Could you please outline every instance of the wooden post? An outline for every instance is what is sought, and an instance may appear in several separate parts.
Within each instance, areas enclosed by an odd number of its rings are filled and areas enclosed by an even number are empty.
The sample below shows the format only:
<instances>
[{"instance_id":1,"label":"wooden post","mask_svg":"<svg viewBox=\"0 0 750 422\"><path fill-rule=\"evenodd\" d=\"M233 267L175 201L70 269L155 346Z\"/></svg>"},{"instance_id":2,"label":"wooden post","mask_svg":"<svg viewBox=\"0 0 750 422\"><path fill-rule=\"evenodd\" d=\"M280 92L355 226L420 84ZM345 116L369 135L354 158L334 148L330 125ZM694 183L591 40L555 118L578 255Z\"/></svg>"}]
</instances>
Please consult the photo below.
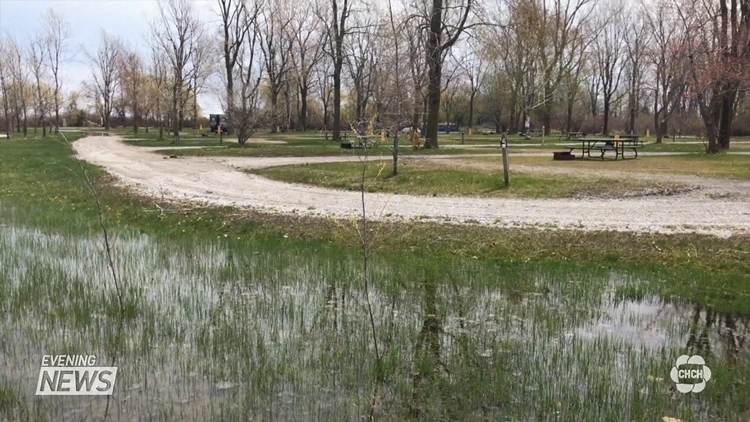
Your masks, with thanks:
<instances>
[{"instance_id":1,"label":"wooden post","mask_svg":"<svg viewBox=\"0 0 750 422\"><path fill-rule=\"evenodd\" d=\"M463 145L465 143L464 139L465 133L464 131L461 131L461 144ZM470 129L469 129L470 131L472 130Z\"/></svg>"},{"instance_id":2,"label":"wooden post","mask_svg":"<svg viewBox=\"0 0 750 422\"><path fill-rule=\"evenodd\" d=\"M501 138L501 144L503 164L504 179L504 183L505 187L509 187L509 167L507 151L507 137L504 131Z\"/></svg>"},{"instance_id":3,"label":"wooden post","mask_svg":"<svg viewBox=\"0 0 750 422\"><path fill-rule=\"evenodd\" d=\"M544 125L542 128L542 140L541 144L544 145L545 137L545 131L546 129Z\"/></svg>"}]
</instances>

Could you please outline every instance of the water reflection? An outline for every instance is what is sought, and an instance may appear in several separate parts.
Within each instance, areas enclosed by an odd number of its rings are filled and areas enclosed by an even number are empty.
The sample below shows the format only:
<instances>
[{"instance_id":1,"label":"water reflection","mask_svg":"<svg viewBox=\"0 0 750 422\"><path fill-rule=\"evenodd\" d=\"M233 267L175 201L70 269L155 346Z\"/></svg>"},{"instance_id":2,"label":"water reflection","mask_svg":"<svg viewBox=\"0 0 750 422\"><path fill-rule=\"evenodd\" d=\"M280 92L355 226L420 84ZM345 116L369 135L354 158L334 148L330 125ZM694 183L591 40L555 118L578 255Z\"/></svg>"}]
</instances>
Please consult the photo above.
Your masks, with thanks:
<instances>
[{"instance_id":1,"label":"water reflection","mask_svg":"<svg viewBox=\"0 0 750 422\"><path fill-rule=\"evenodd\" d=\"M693 355L697 354L706 357L717 357L733 363L750 361L750 348L747 343L750 318L729 313L718 312L712 309L681 301L663 299L655 296L651 296L638 300L615 300L611 298L605 300L601 312L597 318L576 329L575 333L583 338L595 339L604 336L608 336L655 351L665 347L680 347L683 353Z\"/></svg>"},{"instance_id":2,"label":"water reflection","mask_svg":"<svg viewBox=\"0 0 750 422\"><path fill-rule=\"evenodd\" d=\"M624 278L614 272L588 273L582 270L509 272L498 275L498 267L454 263L439 277L384 262L374 266L370 295L378 338L388 367L385 382L376 384L372 334L357 260L279 247L256 254L258 245L230 246L215 241L163 244L143 236L119 236L118 243L122 273L132 288L128 298L138 311L119 328L103 300L113 293L106 281L106 267L93 238L53 235L30 229L8 226L0 228L0 303L6 311L0 318L0 388L9 387L29 411L51 420L100 420L107 410L106 398L36 399L33 395L41 354L62 352L101 354L108 360L115 356L121 370L109 407L110 420L352 420L374 416L386 420L417 419L515 419L612 420L642 407L662 411L668 407L656 393L640 396L649 376L666 378L672 362L664 358L688 352L706 356L712 368L749 362L748 319L651 297L636 301L615 300L612 290ZM509 286L532 283L546 294L521 294L497 284L499 276ZM34 253L44 244L45 254ZM612 405L594 406L602 400Z\"/></svg>"},{"instance_id":3,"label":"water reflection","mask_svg":"<svg viewBox=\"0 0 750 422\"><path fill-rule=\"evenodd\" d=\"M412 386L413 392L410 405L412 416L417 417L422 416L425 410L425 396L437 387L435 378L446 376L450 373L446 364L441 355L441 341L444 333L442 322L437 305L438 295L435 281L430 279L423 282L422 315L422 321L421 328L417 337L414 350Z\"/></svg>"},{"instance_id":4,"label":"water reflection","mask_svg":"<svg viewBox=\"0 0 750 422\"><path fill-rule=\"evenodd\" d=\"M750 358L750 350L746 343L750 326L748 318L726 313L717 312L711 309L698 306L682 305L685 313L692 312L691 325L685 349L687 354L708 357L718 356L733 364L741 360L747 362Z\"/></svg>"}]
</instances>

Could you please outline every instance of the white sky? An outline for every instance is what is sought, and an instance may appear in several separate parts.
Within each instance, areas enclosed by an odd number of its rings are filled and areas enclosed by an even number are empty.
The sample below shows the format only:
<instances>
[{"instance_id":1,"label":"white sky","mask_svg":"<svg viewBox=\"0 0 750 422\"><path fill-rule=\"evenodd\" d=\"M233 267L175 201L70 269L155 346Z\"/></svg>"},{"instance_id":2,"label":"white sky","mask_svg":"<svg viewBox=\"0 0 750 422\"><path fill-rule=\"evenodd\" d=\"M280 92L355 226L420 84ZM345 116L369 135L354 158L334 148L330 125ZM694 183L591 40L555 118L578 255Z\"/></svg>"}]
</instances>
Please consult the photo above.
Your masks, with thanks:
<instances>
[{"instance_id":1,"label":"white sky","mask_svg":"<svg viewBox=\"0 0 750 422\"><path fill-rule=\"evenodd\" d=\"M91 73L82 49L94 52L98 47L102 30L119 37L140 50L146 57L149 51L146 40L149 30L149 22L158 15L158 5L156 0L0 0L0 32L14 36L22 47L26 47L33 36L41 31L40 15L47 9L52 9L71 25L72 35L68 45L71 52L76 53L69 62L63 65L63 87L65 91L78 90L81 82L91 78ZM194 6L203 20L208 23L217 21L217 8L215 0L193 0ZM199 95L199 102L205 114L222 112L218 100L214 95Z\"/></svg>"}]
</instances>

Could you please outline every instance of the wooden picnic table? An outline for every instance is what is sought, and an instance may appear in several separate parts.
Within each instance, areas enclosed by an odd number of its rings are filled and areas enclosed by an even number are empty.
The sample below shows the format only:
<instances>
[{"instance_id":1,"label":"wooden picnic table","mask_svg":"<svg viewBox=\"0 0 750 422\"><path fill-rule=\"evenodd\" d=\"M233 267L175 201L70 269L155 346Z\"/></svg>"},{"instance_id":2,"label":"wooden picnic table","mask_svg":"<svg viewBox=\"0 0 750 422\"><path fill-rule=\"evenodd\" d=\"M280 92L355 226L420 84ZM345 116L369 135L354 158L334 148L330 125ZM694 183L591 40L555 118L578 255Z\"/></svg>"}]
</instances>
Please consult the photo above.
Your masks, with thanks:
<instances>
[{"instance_id":1,"label":"wooden picnic table","mask_svg":"<svg viewBox=\"0 0 750 422\"><path fill-rule=\"evenodd\" d=\"M637 158L638 154L638 149L643 147L643 143L639 140L638 136L630 135L620 136L620 139L615 139L615 137L590 137L578 138L581 142L581 147L573 147L569 149L572 154L574 150L581 149L581 159L586 157L592 158L590 154L592 149L601 151L600 158L603 160L607 151L615 151L615 160L619 157L626 158L624 153L626 149L632 150L635 154L633 158Z\"/></svg>"}]
</instances>

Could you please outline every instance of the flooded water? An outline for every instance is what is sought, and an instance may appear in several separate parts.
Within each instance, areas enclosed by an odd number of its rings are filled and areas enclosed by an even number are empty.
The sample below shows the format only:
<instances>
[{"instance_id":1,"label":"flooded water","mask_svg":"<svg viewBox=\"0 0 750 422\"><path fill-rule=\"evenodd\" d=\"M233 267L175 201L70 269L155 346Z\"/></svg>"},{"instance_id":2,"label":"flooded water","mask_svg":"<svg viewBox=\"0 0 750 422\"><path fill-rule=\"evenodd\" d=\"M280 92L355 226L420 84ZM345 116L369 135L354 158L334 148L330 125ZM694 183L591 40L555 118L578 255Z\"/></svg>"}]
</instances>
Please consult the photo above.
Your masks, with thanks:
<instances>
[{"instance_id":1,"label":"flooded water","mask_svg":"<svg viewBox=\"0 0 750 422\"><path fill-rule=\"evenodd\" d=\"M351 257L293 247L255 245L232 239L164 243L141 235L119 233L114 243L118 288L114 283L99 238L59 234L5 224L0 227L0 304L4 310L0 324L0 414L11 420L235 420L353 420L357 419L540 420L660 420L665 416L691 420L742 420L744 410L730 399L749 395L746 385L727 382L733 374L743 375L750 361L747 317L717 313L688 304L654 297L623 300L622 288L644 282L640 275L572 267L519 269L473 262L447 264L436 273L375 259L367 288L363 282L361 261ZM112 397L35 396L42 356L61 354L88 354L119 369ZM702 355L713 374L704 395L677 393L669 372L681 354ZM517 292L512 286L534 284L536 293Z\"/></svg>"}]
</instances>

